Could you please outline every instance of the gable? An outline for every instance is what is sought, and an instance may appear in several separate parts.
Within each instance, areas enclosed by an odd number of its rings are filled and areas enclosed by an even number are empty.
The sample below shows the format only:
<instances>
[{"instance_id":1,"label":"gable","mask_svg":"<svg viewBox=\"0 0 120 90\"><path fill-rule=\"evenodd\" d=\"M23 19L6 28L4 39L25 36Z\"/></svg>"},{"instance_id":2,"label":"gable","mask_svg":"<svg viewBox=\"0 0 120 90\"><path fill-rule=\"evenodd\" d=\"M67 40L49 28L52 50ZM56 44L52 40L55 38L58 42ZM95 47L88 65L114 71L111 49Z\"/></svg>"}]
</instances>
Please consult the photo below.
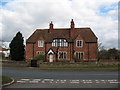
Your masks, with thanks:
<instances>
[{"instance_id":1,"label":"gable","mask_svg":"<svg viewBox=\"0 0 120 90\"><path fill-rule=\"evenodd\" d=\"M51 49L49 49L48 54L54 54L54 51Z\"/></svg>"},{"instance_id":2,"label":"gable","mask_svg":"<svg viewBox=\"0 0 120 90\"><path fill-rule=\"evenodd\" d=\"M82 40L86 41L81 37L80 33L79 36L78 34L74 40Z\"/></svg>"},{"instance_id":3,"label":"gable","mask_svg":"<svg viewBox=\"0 0 120 90\"><path fill-rule=\"evenodd\" d=\"M26 41L26 43L32 42L36 42L37 40L41 38L45 40L45 37L48 32L48 30L46 29L42 30L36 30Z\"/></svg>"},{"instance_id":4,"label":"gable","mask_svg":"<svg viewBox=\"0 0 120 90\"><path fill-rule=\"evenodd\" d=\"M79 34L81 37L81 39L82 37L84 41L87 42L97 42L97 38L90 28L76 28L75 31L75 35L73 39L73 40L76 39Z\"/></svg>"}]
</instances>

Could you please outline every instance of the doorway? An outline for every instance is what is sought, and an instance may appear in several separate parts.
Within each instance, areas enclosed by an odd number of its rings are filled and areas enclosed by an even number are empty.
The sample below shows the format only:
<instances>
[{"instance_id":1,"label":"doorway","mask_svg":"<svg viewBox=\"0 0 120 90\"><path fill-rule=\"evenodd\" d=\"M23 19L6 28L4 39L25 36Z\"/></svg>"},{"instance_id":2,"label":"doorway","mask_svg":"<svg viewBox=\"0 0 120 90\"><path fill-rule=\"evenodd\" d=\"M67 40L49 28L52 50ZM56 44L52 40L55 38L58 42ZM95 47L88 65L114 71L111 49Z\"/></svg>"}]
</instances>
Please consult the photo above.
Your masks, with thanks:
<instances>
[{"instance_id":1,"label":"doorway","mask_svg":"<svg viewBox=\"0 0 120 90\"><path fill-rule=\"evenodd\" d=\"M49 62L53 62L53 54L50 54L49 57Z\"/></svg>"}]
</instances>

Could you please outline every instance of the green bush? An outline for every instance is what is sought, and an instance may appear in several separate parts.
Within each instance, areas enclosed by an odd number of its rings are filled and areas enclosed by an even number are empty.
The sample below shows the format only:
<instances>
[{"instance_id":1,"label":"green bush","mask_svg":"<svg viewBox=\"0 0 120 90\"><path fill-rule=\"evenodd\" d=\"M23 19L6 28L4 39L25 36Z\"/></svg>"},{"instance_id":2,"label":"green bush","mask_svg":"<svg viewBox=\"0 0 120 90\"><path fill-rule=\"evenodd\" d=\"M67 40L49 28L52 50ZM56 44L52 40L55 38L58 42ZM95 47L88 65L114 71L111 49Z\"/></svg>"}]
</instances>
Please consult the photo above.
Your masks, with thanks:
<instances>
[{"instance_id":1,"label":"green bush","mask_svg":"<svg viewBox=\"0 0 120 90\"><path fill-rule=\"evenodd\" d=\"M45 60L45 55L41 54L37 55L34 59L40 61L40 62L44 62Z\"/></svg>"}]
</instances>

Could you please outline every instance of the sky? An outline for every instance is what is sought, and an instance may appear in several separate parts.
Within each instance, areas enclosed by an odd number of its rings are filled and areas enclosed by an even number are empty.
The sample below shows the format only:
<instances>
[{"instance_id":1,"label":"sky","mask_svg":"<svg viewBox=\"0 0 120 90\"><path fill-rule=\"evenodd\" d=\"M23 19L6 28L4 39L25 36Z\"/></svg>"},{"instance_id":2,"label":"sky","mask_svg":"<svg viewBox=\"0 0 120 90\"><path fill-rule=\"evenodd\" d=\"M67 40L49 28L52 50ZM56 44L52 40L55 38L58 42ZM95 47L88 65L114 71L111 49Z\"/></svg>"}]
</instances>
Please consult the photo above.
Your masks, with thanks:
<instances>
[{"instance_id":1,"label":"sky","mask_svg":"<svg viewBox=\"0 0 120 90\"><path fill-rule=\"evenodd\" d=\"M0 36L2 40L6 42L10 42L16 34L16 33L20 31L23 35L25 41L35 30L36 29L48 29L49 27L49 23L52 21L54 25L54 28L70 28L70 23L71 19L74 19L75 25L76 28L89 27L91 28L98 38L98 43L102 43L102 46L104 46L104 48L118 48L118 0L1 0L3 1L0 0L1 4L0 2Z\"/></svg>"}]
</instances>

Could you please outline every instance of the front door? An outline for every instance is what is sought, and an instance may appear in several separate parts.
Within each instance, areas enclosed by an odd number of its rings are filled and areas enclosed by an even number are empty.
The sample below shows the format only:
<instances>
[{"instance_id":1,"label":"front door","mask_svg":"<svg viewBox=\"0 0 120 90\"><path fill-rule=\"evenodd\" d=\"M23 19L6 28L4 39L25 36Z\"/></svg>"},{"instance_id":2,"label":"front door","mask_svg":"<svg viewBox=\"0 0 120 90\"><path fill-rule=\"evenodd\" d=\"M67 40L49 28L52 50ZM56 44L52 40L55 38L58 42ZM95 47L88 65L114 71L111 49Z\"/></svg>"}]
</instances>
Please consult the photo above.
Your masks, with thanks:
<instances>
[{"instance_id":1,"label":"front door","mask_svg":"<svg viewBox=\"0 0 120 90\"><path fill-rule=\"evenodd\" d=\"M49 56L49 62L53 62L53 55L51 53Z\"/></svg>"}]
</instances>

